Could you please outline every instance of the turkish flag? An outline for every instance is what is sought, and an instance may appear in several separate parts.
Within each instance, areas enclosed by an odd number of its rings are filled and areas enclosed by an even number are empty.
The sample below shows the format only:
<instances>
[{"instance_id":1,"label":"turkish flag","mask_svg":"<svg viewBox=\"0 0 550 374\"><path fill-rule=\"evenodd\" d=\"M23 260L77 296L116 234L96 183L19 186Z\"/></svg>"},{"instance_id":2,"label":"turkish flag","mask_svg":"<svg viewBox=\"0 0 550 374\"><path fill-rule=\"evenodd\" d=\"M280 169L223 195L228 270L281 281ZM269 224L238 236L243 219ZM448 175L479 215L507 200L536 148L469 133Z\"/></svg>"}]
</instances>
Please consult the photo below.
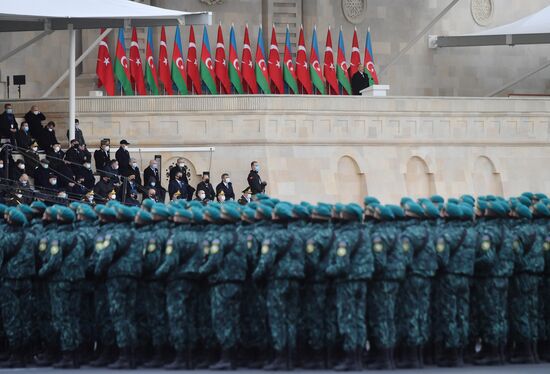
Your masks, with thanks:
<instances>
[{"instance_id":1,"label":"turkish flag","mask_svg":"<svg viewBox=\"0 0 550 374\"><path fill-rule=\"evenodd\" d=\"M110 96L115 96L115 87L114 78L113 67L108 48L108 39L106 36L99 44L98 57L96 67L96 72L98 79L98 88L105 87L106 94ZM106 30L101 28L100 35Z\"/></svg>"},{"instance_id":2,"label":"turkish flag","mask_svg":"<svg viewBox=\"0 0 550 374\"><path fill-rule=\"evenodd\" d=\"M275 26L273 26L272 31L271 38L271 42L268 63L268 67L269 75L271 82L272 89L272 93L284 94L284 87L283 74L280 60L280 56L278 48L278 44L276 38L276 33Z\"/></svg>"},{"instance_id":3,"label":"turkish flag","mask_svg":"<svg viewBox=\"0 0 550 374\"><path fill-rule=\"evenodd\" d=\"M132 39L130 49L130 71L132 84L134 85L134 91L139 95L145 95L147 94L145 86L143 71L142 66L142 61L140 55L136 29L137 28L133 27L132 34Z\"/></svg>"},{"instance_id":4,"label":"turkish flag","mask_svg":"<svg viewBox=\"0 0 550 374\"><path fill-rule=\"evenodd\" d=\"M243 81L244 91L251 94L257 94L258 90L254 68L254 65L252 61L252 56L249 37L248 25L245 27L244 40L242 59L242 65L241 65Z\"/></svg>"},{"instance_id":5,"label":"turkish flag","mask_svg":"<svg viewBox=\"0 0 550 374\"><path fill-rule=\"evenodd\" d=\"M215 66L216 84L219 89L219 93L231 94L231 87L228 74L228 69L224 44L222 28L220 24L218 28L215 60Z\"/></svg>"},{"instance_id":6,"label":"turkish flag","mask_svg":"<svg viewBox=\"0 0 550 374\"><path fill-rule=\"evenodd\" d=\"M306 52L304 37L303 27L301 27L300 31L298 48L296 60L296 74L300 91L301 93L310 94L312 93L312 85L308 66Z\"/></svg>"},{"instance_id":7,"label":"turkish flag","mask_svg":"<svg viewBox=\"0 0 550 374\"><path fill-rule=\"evenodd\" d=\"M188 49L187 62L188 86L195 93L199 95L202 94L201 82L198 65L196 45L194 30L193 26L191 24L190 28L189 45Z\"/></svg>"},{"instance_id":8,"label":"turkish flag","mask_svg":"<svg viewBox=\"0 0 550 374\"><path fill-rule=\"evenodd\" d=\"M165 28L166 27L162 26L161 31L161 38L159 52L159 74L161 83L163 84L167 94L169 95L173 95L173 90L169 62L167 48Z\"/></svg>"},{"instance_id":9,"label":"turkish flag","mask_svg":"<svg viewBox=\"0 0 550 374\"><path fill-rule=\"evenodd\" d=\"M350 61L349 77L351 78L358 70L358 65L362 64L361 63L361 60L359 47L358 42L357 31L355 28L352 41L352 49Z\"/></svg>"},{"instance_id":10,"label":"turkish flag","mask_svg":"<svg viewBox=\"0 0 550 374\"><path fill-rule=\"evenodd\" d=\"M325 52L324 61L324 69L323 69L325 80L328 85L328 93L334 95L338 95L339 93L338 83L336 75L336 68L334 64L334 57L332 47L332 41L330 28L329 27L327 35Z\"/></svg>"}]
</instances>

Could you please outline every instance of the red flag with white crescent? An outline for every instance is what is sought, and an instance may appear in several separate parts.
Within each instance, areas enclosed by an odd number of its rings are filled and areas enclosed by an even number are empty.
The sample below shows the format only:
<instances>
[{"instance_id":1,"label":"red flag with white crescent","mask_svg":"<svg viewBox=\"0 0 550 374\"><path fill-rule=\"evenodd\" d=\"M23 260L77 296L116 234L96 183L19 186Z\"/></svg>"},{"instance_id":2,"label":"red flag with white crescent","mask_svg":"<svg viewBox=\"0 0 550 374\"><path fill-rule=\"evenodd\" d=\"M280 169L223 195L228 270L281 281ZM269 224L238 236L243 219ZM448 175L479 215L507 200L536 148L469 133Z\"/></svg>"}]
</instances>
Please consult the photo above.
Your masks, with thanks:
<instances>
[{"instance_id":1,"label":"red flag with white crescent","mask_svg":"<svg viewBox=\"0 0 550 374\"><path fill-rule=\"evenodd\" d=\"M190 29L189 44L187 58L188 87L198 95L202 94L201 81L199 71L199 62L197 58L197 53L195 35L193 26L191 24Z\"/></svg>"},{"instance_id":2,"label":"red flag with white crescent","mask_svg":"<svg viewBox=\"0 0 550 374\"><path fill-rule=\"evenodd\" d=\"M332 48L332 44L331 31L329 26L327 35L325 51L324 62L324 74L325 80L328 85L328 93L332 95L338 95L339 93L338 81L336 75L336 67L334 64L334 57Z\"/></svg>"},{"instance_id":3,"label":"red flag with white crescent","mask_svg":"<svg viewBox=\"0 0 550 374\"><path fill-rule=\"evenodd\" d=\"M280 55L276 38L276 33L275 26L273 26L272 31L271 38L271 42L268 62L268 66L269 76L271 81L272 93L284 94L284 88L283 73L281 64L280 59Z\"/></svg>"},{"instance_id":4,"label":"red flag with white crescent","mask_svg":"<svg viewBox=\"0 0 550 374\"><path fill-rule=\"evenodd\" d=\"M139 50L139 44L138 44L136 28L133 26L132 34L132 38L130 48L130 69L131 79L132 83L135 88L134 91L139 95L147 95L144 78L142 66L143 66Z\"/></svg>"},{"instance_id":5,"label":"red flag with white crescent","mask_svg":"<svg viewBox=\"0 0 550 374\"><path fill-rule=\"evenodd\" d=\"M115 88L113 68L112 61L109 53L108 46L108 39L106 36L99 44L98 57L96 67L96 72L98 79L98 88L103 86L108 96L115 96ZM106 30L101 28L100 35Z\"/></svg>"},{"instance_id":6,"label":"red flag with white crescent","mask_svg":"<svg viewBox=\"0 0 550 374\"><path fill-rule=\"evenodd\" d=\"M361 60L359 47L358 43L357 30L355 29L354 31L352 43L352 51L351 53L349 74L350 78L358 71L358 65L362 64L361 63Z\"/></svg>"},{"instance_id":7,"label":"red flag with white crescent","mask_svg":"<svg viewBox=\"0 0 550 374\"><path fill-rule=\"evenodd\" d=\"M243 82L243 88L245 92L253 94L257 94L258 90L254 68L254 65L252 61L252 54L250 44L248 25L245 28L244 40L242 58L242 64L241 66Z\"/></svg>"},{"instance_id":8,"label":"red flag with white crescent","mask_svg":"<svg viewBox=\"0 0 550 374\"><path fill-rule=\"evenodd\" d=\"M218 88L220 93L229 94L231 93L231 85L229 80L227 63L221 23L218 28L217 38L217 42L215 58L215 65L216 85Z\"/></svg>"},{"instance_id":9,"label":"red flag with white crescent","mask_svg":"<svg viewBox=\"0 0 550 374\"><path fill-rule=\"evenodd\" d=\"M303 27L301 27L299 37L299 43L297 52L296 63L296 74L300 93L308 94L312 94L312 86L307 58L305 44Z\"/></svg>"}]
</instances>

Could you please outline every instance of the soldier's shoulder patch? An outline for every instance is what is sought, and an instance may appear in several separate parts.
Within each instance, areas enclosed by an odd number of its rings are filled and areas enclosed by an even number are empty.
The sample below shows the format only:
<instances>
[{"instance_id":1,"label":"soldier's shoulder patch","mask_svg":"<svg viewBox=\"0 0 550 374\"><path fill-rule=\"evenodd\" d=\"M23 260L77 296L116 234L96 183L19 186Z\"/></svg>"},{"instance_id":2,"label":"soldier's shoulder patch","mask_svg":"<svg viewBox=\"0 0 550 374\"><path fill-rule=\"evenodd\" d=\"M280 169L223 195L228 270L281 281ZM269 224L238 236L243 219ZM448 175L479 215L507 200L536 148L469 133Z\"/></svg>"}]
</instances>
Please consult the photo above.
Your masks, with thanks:
<instances>
[{"instance_id":1,"label":"soldier's shoulder patch","mask_svg":"<svg viewBox=\"0 0 550 374\"><path fill-rule=\"evenodd\" d=\"M39 247L38 248L40 252L44 252L47 248L47 244L48 242L47 238L42 238L39 243Z\"/></svg>"},{"instance_id":2,"label":"soldier's shoulder patch","mask_svg":"<svg viewBox=\"0 0 550 374\"><path fill-rule=\"evenodd\" d=\"M165 252L166 255L171 255L173 251L173 240L171 239L170 238L167 242Z\"/></svg>"},{"instance_id":3,"label":"soldier's shoulder patch","mask_svg":"<svg viewBox=\"0 0 550 374\"><path fill-rule=\"evenodd\" d=\"M313 253L315 250L315 244L313 240L311 239L309 239L306 244L306 252L309 254Z\"/></svg>"},{"instance_id":4,"label":"soldier's shoulder patch","mask_svg":"<svg viewBox=\"0 0 550 374\"><path fill-rule=\"evenodd\" d=\"M218 239L214 239L216 240L213 240L210 249L210 253L213 254L217 254L219 251L220 241Z\"/></svg>"},{"instance_id":5,"label":"soldier's shoulder patch","mask_svg":"<svg viewBox=\"0 0 550 374\"><path fill-rule=\"evenodd\" d=\"M544 244L543 245L545 251L549 251L550 249L550 236L547 236Z\"/></svg>"},{"instance_id":6,"label":"soldier's shoulder patch","mask_svg":"<svg viewBox=\"0 0 550 374\"><path fill-rule=\"evenodd\" d=\"M209 254L210 250L209 242L205 240L204 240L202 244L203 252L203 253L205 256Z\"/></svg>"},{"instance_id":7,"label":"soldier's shoulder patch","mask_svg":"<svg viewBox=\"0 0 550 374\"><path fill-rule=\"evenodd\" d=\"M446 247L446 242L444 238L443 237L439 237L436 242L436 251L440 253L444 251Z\"/></svg>"},{"instance_id":8,"label":"soldier's shoulder patch","mask_svg":"<svg viewBox=\"0 0 550 374\"><path fill-rule=\"evenodd\" d=\"M150 239L147 246L147 251L150 253L154 252L156 249L156 240L154 239Z\"/></svg>"},{"instance_id":9,"label":"soldier's shoulder patch","mask_svg":"<svg viewBox=\"0 0 550 374\"><path fill-rule=\"evenodd\" d=\"M265 255L266 254L269 252L270 246L270 240L267 240L267 239L262 242L261 253Z\"/></svg>"},{"instance_id":10,"label":"soldier's shoulder patch","mask_svg":"<svg viewBox=\"0 0 550 374\"><path fill-rule=\"evenodd\" d=\"M252 235L248 235L247 238L247 248L250 249L253 247L253 237Z\"/></svg>"},{"instance_id":11,"label":"soldier's shoulder patch","mask_svg":"<svg viewBox=\"0 0 550 374\"><path fill-rule=\"evenodd\" d=\"M373 248L375 252L382 252L384 248L383 241L382 243L382 239L380 236L377 236L373 237Z\"/></svg>"},{"instance_id":12,"label":"soldier's shoulder patch","mask_svg":"<svg viewBox=\"0 0 550 374\"><path fill-rule=\"evenodd\" d=\"M481 249L485 251L486 251L490 249L491 247L491 239L489 235L484 235L482 236Z\"/></svg>"},{"instance_id":13,"label":"soldier's shoulder patch","mask_svg":"<svg viewBox=\"0 0 550 374\"><path fill-rule=\"evenodd\" d=\"M404 252L408 252L410 250L411 246L411 245L410 241L408 237L404 237L403 239L402 237L401 243L402 249Z\"/></svg>"},{"instance_id":14,"label":"soldier's shoulder patch","mask_svg":"<svg viewBox=\"0 0 550 374\"><path fill-rule=\"evenodd\" d=\"M55 254L59 253L59 242L58 240L54 240L52 243L51 250L51 254L53 255L57 255Z\"/></svg>"}]
</instances>

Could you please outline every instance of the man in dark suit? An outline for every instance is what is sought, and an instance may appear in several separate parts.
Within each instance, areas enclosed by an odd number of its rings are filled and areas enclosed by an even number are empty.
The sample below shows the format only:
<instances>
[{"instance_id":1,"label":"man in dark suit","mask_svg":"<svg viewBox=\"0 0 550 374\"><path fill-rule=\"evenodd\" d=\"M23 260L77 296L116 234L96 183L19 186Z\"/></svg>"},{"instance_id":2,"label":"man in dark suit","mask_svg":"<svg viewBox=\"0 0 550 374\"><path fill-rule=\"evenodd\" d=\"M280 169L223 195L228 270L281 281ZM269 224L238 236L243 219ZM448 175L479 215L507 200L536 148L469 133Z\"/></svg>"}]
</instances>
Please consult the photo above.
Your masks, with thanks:
<instances>
[{"instance_id":1,"label":"man in dark suit","mask_svg":"<svg viewBox=\"0 0 550 374\"><path fill-rule=\"evenodd\" d=\"M225 200L227 201L231 200L235 200L235 195L233 189L232 183L231 181L228 173L224 173L221 177L221 181L216 187L216 194L219 195L220 191L224 191Z\"/></svg>"},{"instance_id":2,"label":"man in dark suit","mask_svg":"<svg viewBox=\"0 0 550 374\"><path fill-rule=\"evenodd\" d=\"M261 180L261 177L259 176L260 166L256 160L251 163L251 170L247 178L249 186L253 195L261 193L265 193L265 187L267 186L267 182Z\"/></svg>"},{"instance_id":3,"label":"man in dark suit","mask_svg":"<svg viewBox=\"0 0 550 374\"><path fill-rule=\"evenodd\" d=\"M41 122L47 120L44 114L40 112L38 106L33 105L30 111L25 114L25 120L29 125L29 129L30 135L34 140L38 139L41 135L44 128L43 127Z\"/></svg>"},{"instance_id":4,"label":"man in dark suit","mask_svg":"<svg viewBox=\"0 0 550 374\"><path fill-rule=\"evenodd\" d=\"M122 174L127 177L134 176L135 176L135 182L138 186L142 186L143 185L140 170L138 166L137 161L135 158L131 158L129 167L125 170L125 174Z\"/></svg>"},{"instance_id":5,"label":"man in dark suit","mask_svg":"<svg viewBox=\"0 0 550 374\"><path fill-rule=\"evenodd\" d=\"M126 174L126 170L130 167L130 156L129 152L127 148L130 143L129 143L125 140L121 140L119 149L116 151L115 156L121 171L121 174L124 175Z\"/></svg>"},{"instance_id":6,"label":"man in dark suit","mask_svg":"<svg viewBox=\"0 0 550 374\"><path fill-rule=\"evenodd\" d=\"M182 181L188 184L188 180L187 178L185 164L185 160L182 158L178 158L175 166L173 166L170 170L170 180L174 180L176 175L176 173L181 172L182 174Z\"/></svg>"},{"instance_id":7,"label":"man in dark suit","mask_svg":"<svg viewBox=\"0 0 550 374\"><path fill-rule=\"evenodd\" d=\"M197 191L197 197L198 195L198 191L204 191L207 200L210 201L214 201L216 198L216 194L212 185L210 182L209 176L209 172L203 172L202 181L198 184L196 189Z\"/></svg>"},{"instance_id":8,"label":"man in dark suit","mask_svg":"<svg viewBox=\"0 0 550 374\"><path fill-rule=\"evenodd\" d=\"M5 110L0 116L0 137L3 139L10 139L11 144L15 144L15 140L16 134L18 130L18 124L15 118L13 111L12 105L7 102L4 106Z\"/></svg>"},{"instance_id":9,"label":"man in dark suit","mask_svg":"<svg viewBox=\"0 0 550 374\"><path fill-rule=\"evenodd\" d=\"M366 88L370 85L368 76L365 74L363 65L359 63L358 68L358 70L352 77L351 83L352 87L352 94L355 95L361 95L361 91Z\"/></svg>"},{"instance_id":10,"label":"man in dark suit","mask_svg":"<svg viewBox=\"0 0 550 374\"><path fill-rule=\"evenodd\" d=\"M100 149L96 150L94 153L94 158L96 166L96 170L97 172L105 170L106 166L109 164L110 158L109 142L106 140L102 140L101 143Z\"/></svg>"},{"instance_id":11,"label":"man in dark suit","mask_svg":"<svg viewBox=\"0 0 550 374\"><path fill-rule=\"evenodd\" d=\"M61 150L61 146L59 143L55 143L47 152L47 158L50 162L50 167L55 170L58 170L63 162L65 155L65 151Z\"/></svg>"},{"instance_id":12,"label":"man in dark suit","mask_svg":"<svg viewBox=\"0 0 550 374\"><path fill-rule=\"evenodd\" d=\"M157 191L157 197L160 202L164 202L166 190L162 187L161 182L161 178L160 173L158 169L158 164L156 160L151 160L148 167L144 170L143 175L143 180L147 187L151 186L150 182L154 180L155 186L154 186Z\"/></svg>"},{"instance_id":13,"label":"man in dark suit","mask_svg":"<svg viewBox=\"0 0 550 374\"><path fill-rule=\"evenodd\" d=\"M71 142L71 147L66 151L65 156L65 160L71 162L70 166L73 171L73 173L78 174L83 167L78 165L83 165L85 161L85 157L83 152L81 151L79 142L75 138Z\"/></svg>"},{"instance_id":14,"label":"man in dark suit","mask_svg":"<svg viewBox=\"0 0 550 374\"><path fill-rule=\"evenodd\" d=\"M49 167L49 161L46 159L42 159L39 166L35 169L33 173L34 175L34 184L37 189L46 188L47 188L49 184L48 181L50 172Z\"/></svg>"},{"instance_id":15,"label":"man in dark suit","mask_svg":"<svg viewBox=\"0 0 550 374\"><path fill-rule=\"evenodd\" d=\"M86 145L82 130L79 127L79 120L77 119L75 119L75 134L74 139L75 139L82 145ZM67 139L69 140L70 131L68 128L66 135L67 135Z\"/></svg>"},{"instance_id":16,"label":"man in dark suit","mask_svg":"<svg viewBox=\"0 0 550 374\"><path fill-rule=\"evenodd\" d=\"M170 200L173 200L173 197L176 192L180 192L178 198L181 199L187 199L187 185L183 180L183 173L179 172L175 174L175 179L170 181L168 189L169 195Z\"/></svg>"},{"instance_id":17,"label":"man in dark suit","mask_svg":"<svg viewBox=\"0 0 550 374\"><path fill-rule=\"evenodd\" d=\"M37 140L39 145L40 149L47 151L52 148L53 144L59 144L55 134L55 122L50 121L42 130Z\"/></svg>"},{"instance_id":18,"label":"man in dark suit","mask_svg":"<svg viewBox=\"0 0 550 374\"><path fill-rule=\"evenodd\" d=\"M17 147L26 149L30 149L31 143L32 145L32 139L29 132L29 126L26 122L22 122L21 127L17 132L16 135L16 143Z\"/></svg>"},{"instance_id":19,"label":"man in dark suit","mask_svg":"<svg viewBox=\"0 0 550 374\"><path fill-rule=\"evenodd\" d=\"M101 203L105 203L108 199L109 195L114 188L110 175L102 174L100 180L96 184L93 189L94 195L97 202Z\"/></svg>"},{"instance_id":20,"label":"man in dark suit","mask_svg":"<svg viewBox=\"0 0 550 374\"><path fill-rule=\"evenodd\" d=\"M94 186L96 182L94 177L93 172L91 169L91 165L90 161L85 161L83 167L79 169L77 173L77 177L82 177L84 180L83 185L89 190L93 189Z\"/></svg>"}]
</instances>

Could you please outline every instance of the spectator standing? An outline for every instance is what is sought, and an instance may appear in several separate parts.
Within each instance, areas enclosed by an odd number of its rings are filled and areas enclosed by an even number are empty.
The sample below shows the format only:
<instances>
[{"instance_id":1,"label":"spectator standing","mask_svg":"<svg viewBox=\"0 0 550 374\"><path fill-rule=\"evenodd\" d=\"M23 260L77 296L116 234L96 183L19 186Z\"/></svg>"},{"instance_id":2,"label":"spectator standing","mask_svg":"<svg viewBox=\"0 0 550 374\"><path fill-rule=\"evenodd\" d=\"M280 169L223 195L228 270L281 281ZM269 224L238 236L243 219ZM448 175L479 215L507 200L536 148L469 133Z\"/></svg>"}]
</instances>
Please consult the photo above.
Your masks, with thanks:
<instances>
[{"instance_id":1,"label":"spectator standing","mask_svg":"<svg viewBox=\"0 0 550 374\"><path fill-rule=\"evenodd\" d=\"M158 169L158 164L156 160L151 160L148 167L144 170L143 175L144 173L143 181L147 183L150 188L152 180L155 184L154 187L157 192L157 198L160 202L164 202L165 198L166 191L161 184L160 173Z\"/></svg>"},{"instance_id":2,"label":"spectator standing","mask_svg":"<svg viewBox=\"0 0 550 374\"><path fill-rule=\"evenodd\" d=\"M56 137L55 130L55 122L50 121L42 131L40 135L37 140L40 149L47 151L51 149L54 145L59 143Z\"/></svg>"},{"instance_id":3,"label":"spectator standing","mask_svg":"<svg viewBox=\"0 0 550 374\"><path fill-rule=\"evenodd\" d=\"M221 177L221 181L216 187L216 193L219 197L220 192L224 192L225 199L226 201L235 200L235 196L232 183L230 179L230 177L228 173L224 173Z\"/></svg>"},{"instance_id":4,"label":"spectator standing","mask_svg":"<svg viewBox=\"0 0 550 374\"><path fill-rule=\"evenodd\" d=\"M78 144L84 145L86 144L85 141L82 130L80 129L79 124L79 120L77 119L75 119L75 134L74 139L75 139L80 143ZM70 130L68 129L66 134L67 138L67 140L70 140L69 136L70 134Z\"/></svg>"},{"instance_id":5,"label":"spectator standing","mask_svg":"<svg viewBox=\"0 0 550 374\"><path fill-rule=\"evenodd\" d=\"M0 136L4 143L8 141L12 144L15 145L17 130L18 132L18 124L16 120L14 115L12 106L9 102L4 105L5 110L0 116Z\"/></svg>"},{"instance_id":6,"label":"spectator standing","mask_svg":"<svg viewBox=\"0 0 550 374\"><path fill-rule=\"evenodd\" d=\"M188 184L188 179L186 174L185 161L183 158L178 158L175 166L170 169L170 180L174 180L176 175L176 173L181 172L182 174L182 181L186 184Z\"/></svg>"},{"instance_id":7,"label":"spectator standing","mask_svg":"<svg viewBox=\"0 0 550 374\"><path fill-rule=\"evenodd\" d=\"M105 169L109 163L110 159L110 149L109 142L106 140L102 140L101 143L100 149L96 150L94 153L94 158L96 166L96 171L99 172L105 170Z\"/></svg>"},{"instance_id":8,"label":"spectator standing","mask_svg":"<svg viewBox=\"0 0 550 374\"><path fill-rule=\"evenodd\" d=\"M173 200L174 195L179 192L178 199L187 199L187 184L183 181L183 177L182 172L178 172L175 176L175 179L170 181L168 189L169 195L170 200Z\"/></svg>"},{"instance_id":9,"label":"spectator standing","mask_svg":"<svg viewBox=\"0 0 550 374\"><path fill-rule=\"evenodd\" d=\"M127 149L130 144L125 140L121 140L119 149L116 151L115 156L121 171L121 175L126 175L126 171L130 164L130 155L128 150Z\"/></svg>"},{"instance_id":10,"label":"spectator standing","mask_svg":"<svg viewBox=\"0 0 550 374\"><path fill-rule=\"evenodd\" d=\"M38 140L41 135L44 128L41 122L46 120L45 115L39 111L38 105L33 105L30 110L30 111L25 114L25 120L29 125L29 129L30 135L33 139Z\"/></svg>"},{"instance_id":11,"label":"spectator standing","mask_svg":"<svg viewBox=\"0 0 550 374\"><path fill-rule=\"evenodd\" d=\"M16 136L16 143L17 147L24 149L29 149L31 145L33 142L31 136L29 132L29 127L28 123L24 121L21 125L20 129L17 131ZM21 152L24 150L20 150Z\"/></svg>"},{"instance_id":12,"label":"spectator standing","mask_svg":"<svg viewBox=\"0 0 550 374\"><path fill-rule=\"evenodd\" d=\"M70 144L70 148L66 151L65 156L65 160L71 162L70 166L74 174L78 174L82 168L85 161L85 155L81 150L79 140L73 139Z\"/></svg>"},{"instance_id":13,"label":"spectator standing","mask_svg":"<svg viewBox=\"0 0 550 374\"><path fill-rule=\"evenodd\" d=\"M209 172L203 172L202 179L202 181L198 184L196 189L197 191L197 197L198 195L198 191L201 190L204 192L208 201L214 201L216 197L216 194L212 185L210 182L209 176Z\"/></svg>"},{"instance_id":14,"label":"spectator standing","mask_svg":"<svg viewBox=\"0 0 550 374\"><path fill-rule=\"evenodd\" d=\"M248 183L251 190L252 196L261 193L265 193L265 188L267 185L267 183L261 179L260 174L259 176L260 166L256 160L251 163L251 169L248 176Z\"/></svg>"}]
</instances>

